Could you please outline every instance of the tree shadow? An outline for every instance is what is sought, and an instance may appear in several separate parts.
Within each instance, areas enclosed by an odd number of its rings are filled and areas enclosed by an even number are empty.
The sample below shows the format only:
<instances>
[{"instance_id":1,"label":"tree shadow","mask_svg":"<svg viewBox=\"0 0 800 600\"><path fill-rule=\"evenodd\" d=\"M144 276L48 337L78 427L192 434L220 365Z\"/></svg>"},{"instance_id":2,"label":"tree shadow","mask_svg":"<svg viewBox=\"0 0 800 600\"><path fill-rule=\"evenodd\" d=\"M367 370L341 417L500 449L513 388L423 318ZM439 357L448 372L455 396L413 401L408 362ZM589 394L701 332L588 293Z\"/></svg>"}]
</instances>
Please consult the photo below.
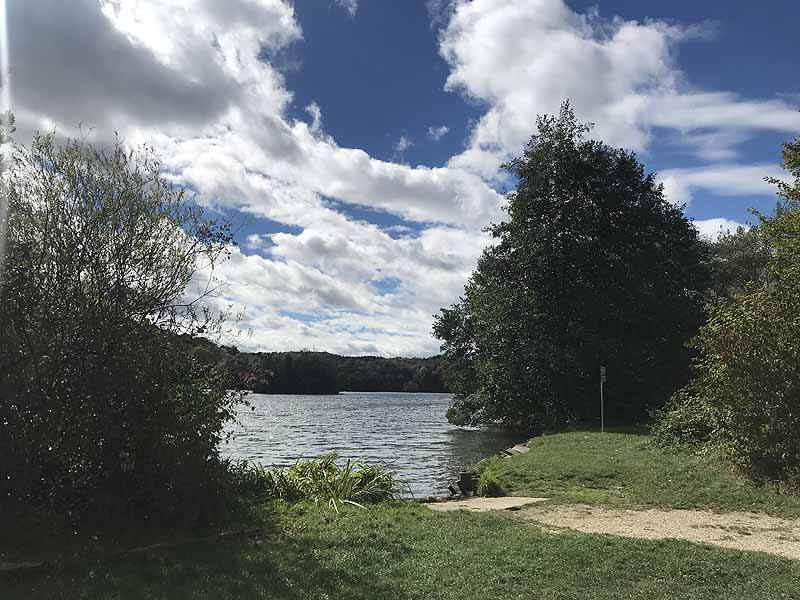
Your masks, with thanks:
<instances>
[{"instance_id":1,"label":"tree shadow","mask_svg":"<svg viewBox=\"0 0 800 600\"><path fill-rule=\"evenodd\" d=\"M250 529L242 534L213 538L208 536L198 541L186 540L173 545L158 546L102 556L102 552L47 563L41 567L0 574L0 590L4 599L143 598L279 598L289 600L326 597L370 600L387 597L403 598L397 589L377 580L366 572L349 573L330 559L336 551L329 543L298 529L285 530L278 519L267 518L258 529Z\"/></svg>"}]
</instances>

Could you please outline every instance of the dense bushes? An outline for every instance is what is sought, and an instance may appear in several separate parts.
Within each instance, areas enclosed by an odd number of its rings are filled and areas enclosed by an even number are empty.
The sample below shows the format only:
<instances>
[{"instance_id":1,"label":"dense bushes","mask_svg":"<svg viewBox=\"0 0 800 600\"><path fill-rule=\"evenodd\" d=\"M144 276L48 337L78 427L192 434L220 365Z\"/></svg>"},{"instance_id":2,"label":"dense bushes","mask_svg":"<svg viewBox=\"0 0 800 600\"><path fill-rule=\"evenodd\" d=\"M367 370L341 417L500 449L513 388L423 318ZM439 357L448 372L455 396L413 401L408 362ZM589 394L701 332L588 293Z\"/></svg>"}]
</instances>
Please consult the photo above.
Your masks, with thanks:
<instances>
[{"instance_id":1,"label":"dense bushes","mask_svg":"<svg viewBox=\"0 0 800 600\"><path fill-rule=\"evenodd\" d=\"M764 265L752 273L751 280L712 310L709 321L701 330L695 343L700 353L695 378L673 401L669 409L662 414L654 429L658 439L667 444L675 440L705 439L717 446L725 456L758 480L779 480L800 483L800 141L784 147L784 163L795 179L794 185L777 181L781 203L772 217L760 216L758 228L746 235L759 242L752 245L764 259L750 262Z\"/></svg>"},{"instance_id":2,"label":"dense bushes","mask_svg":"<svg viewBox=\"0 0 800 600\"><path fill-rule=\"evenodd\" d=\"M231 416L236 397L227 393L227 374L197 358L182 338L215 331L221 320L200 308L199 296L189 297L186 285L223 256L231 240L227 227L203 219L202 211L162 177L158 160L146 149L129 152L120 143L105 153L73 140L59 147L52 136L41 136L27 149L17 147L11 169L8 244L0 301L0 511L6 516L26 511L108 522L118 518L191 520L210 517L221 508L228 474L216 450L224 424Z\"/></svg>"},{"instance_id":3,"label":"dense bushes","mask_svg":"<svg viewBox=\"0 0 800 600\"><path fill-rule=\"evenodd\" d=\"M690 384L685 388L677 391L663 408L655 413L651 429L657 445L664 447L671 447L692 446L709 442L713 433L712 416L707 405L699 397Z\"/></svg>"}]
</instances>

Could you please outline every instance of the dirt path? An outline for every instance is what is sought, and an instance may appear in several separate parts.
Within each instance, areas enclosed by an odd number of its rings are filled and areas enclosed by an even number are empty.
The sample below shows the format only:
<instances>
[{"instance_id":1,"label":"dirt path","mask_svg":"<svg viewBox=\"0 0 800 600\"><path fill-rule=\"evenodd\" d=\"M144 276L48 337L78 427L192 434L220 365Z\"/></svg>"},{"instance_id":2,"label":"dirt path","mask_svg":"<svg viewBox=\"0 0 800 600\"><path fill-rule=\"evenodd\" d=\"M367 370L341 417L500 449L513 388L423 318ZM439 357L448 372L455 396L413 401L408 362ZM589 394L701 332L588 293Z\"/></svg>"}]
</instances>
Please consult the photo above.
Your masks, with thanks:
<instances>
[{"instance_id":1,"label":"dirt path","mask_svg":"<svg viewBox=\"0 0 800 600\"><path fill-rule=\"evenodd\" d=\"M800 560L800 520L790 520L761 514L744 512L720 514L706 511L684 510L659 510L655 509L638 511L607 509L582 505L545 507L535 506L516 513L520 517L533 520L552 527L567 528L589 533L601 533L635 538L652 539L674 538L733 549L764 552L793 559Z\"/></svg>"},{"instance_id":2,"label":"dirt path","mask_svg":"<svg viewBox=\"0 0 800 600\"><path fill-rule=\"evenodd\" d=\"M525 497L508 496L495 498L485 497L474 497L457 500L426 504L431 510L446 512L450 511L465 510L479 512L483 512L505 510L518 510L527 505L544 502L548 500L547 498Z\"/></svg>"}]
</instances>

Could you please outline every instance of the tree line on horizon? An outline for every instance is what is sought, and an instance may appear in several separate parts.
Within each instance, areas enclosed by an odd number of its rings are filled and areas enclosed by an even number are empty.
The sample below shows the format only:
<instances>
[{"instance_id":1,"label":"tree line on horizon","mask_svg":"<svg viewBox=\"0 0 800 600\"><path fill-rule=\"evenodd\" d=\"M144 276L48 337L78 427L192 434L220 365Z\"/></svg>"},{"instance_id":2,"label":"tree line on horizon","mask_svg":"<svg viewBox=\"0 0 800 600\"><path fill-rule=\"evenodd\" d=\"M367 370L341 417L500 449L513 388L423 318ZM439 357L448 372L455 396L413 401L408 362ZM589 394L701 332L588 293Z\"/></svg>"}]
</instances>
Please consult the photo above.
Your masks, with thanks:
<instances>
[{"instance_id":1,"label":"tree line on horizon","mask_svg":"<svg viewBox=\"0 0 800 600\"><path fill-rule=\"evenodd\" d=\"M443 380L441 369L441 356L419 358L367 356L344 356L331 353L305 350L276 352L243 352L232 346L218 345L210 340L201 338L191 340L195 357L205 362L218 364L233 375L236 388L263 394L304 394L308 395L337 394L344 391L357 392L418 392L445 393L450 391Z\"/></svg>"}]
</instances>

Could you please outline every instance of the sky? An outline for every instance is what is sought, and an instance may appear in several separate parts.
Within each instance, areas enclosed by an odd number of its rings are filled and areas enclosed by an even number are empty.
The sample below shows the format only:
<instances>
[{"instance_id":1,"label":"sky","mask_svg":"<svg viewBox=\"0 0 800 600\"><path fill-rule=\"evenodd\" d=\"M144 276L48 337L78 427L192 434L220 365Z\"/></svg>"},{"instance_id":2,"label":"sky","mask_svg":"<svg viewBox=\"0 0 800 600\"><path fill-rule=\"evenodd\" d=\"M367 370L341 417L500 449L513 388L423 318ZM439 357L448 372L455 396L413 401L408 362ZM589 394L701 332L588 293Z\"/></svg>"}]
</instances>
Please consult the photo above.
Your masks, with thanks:
<instances>
[{"instance_id":1,"label":"sky","mask_svg":"<svg viewBox=\"0 0 800 600\"><path fill-rule=\"evenodd\" d=\"M567 98L581 120L595 123L591 136L634 151L705 236L754 220L748 209L770 210L776 199L764 176L780 176L780 144L800 135L800 83L795 75L800 4L794 0L703 2L501 0L2 0L8 10L10 73L3 77L17 121L16 142L28 143L35 131L52 130L105 145L117 131L130 145L149 144L163 158L164 174L193 193L212 215L234 223L238 245L213 276L227 284L214 304L242 313L240 327L252 333L223 341L254 351L313 349L353 355L418 356L438 353L439 343L430 334L434 314L457 300L488 239L482 228L503 219L504 194L512 184L499 166L520 153L535 130L536 115L555 113Z\"/></svg>"}]
</instances>

